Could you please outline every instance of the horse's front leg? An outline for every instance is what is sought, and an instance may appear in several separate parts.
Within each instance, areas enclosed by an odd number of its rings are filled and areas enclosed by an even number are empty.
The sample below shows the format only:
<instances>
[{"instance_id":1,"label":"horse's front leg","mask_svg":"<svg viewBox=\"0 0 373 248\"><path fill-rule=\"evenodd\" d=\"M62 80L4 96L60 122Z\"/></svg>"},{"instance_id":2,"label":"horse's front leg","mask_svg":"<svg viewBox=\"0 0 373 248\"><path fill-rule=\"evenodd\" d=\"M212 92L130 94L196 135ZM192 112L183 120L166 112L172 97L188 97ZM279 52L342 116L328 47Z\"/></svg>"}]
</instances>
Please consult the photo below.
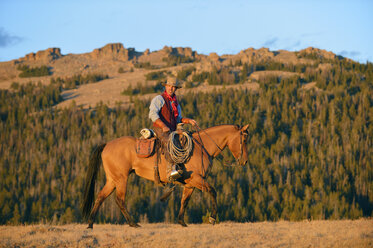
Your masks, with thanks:
<instances>
[{"instance_id":1,"label":"horse's front leg","mask_svg":"<svg viewBox=\"0 0 373 248\"><path fill-rule=\"evenodd\" d=\"M182 225L183 227L187 227L186 223L185 225L184 216L185 210L188 204L190 198L194 190L194 187L186 186L184 186L184 188L181 201L181 205L180 210L178 216L178 223Z\"/></svg>"},{"instance_id":2,"label":"horse's front leg","mask_svg":"<svg viewBox=\"0 0 373 248\"><path fill-rule=\"evenodd\" d=\"M216 191L215 190L207 181L200 176L194 176L190 183L193 186L199 189L204 192L208 192L211 197L212 203L212 210L211 215L209 219L209 222L214 225L216 223L217 209Z\"/></svg>"}]
</instances>

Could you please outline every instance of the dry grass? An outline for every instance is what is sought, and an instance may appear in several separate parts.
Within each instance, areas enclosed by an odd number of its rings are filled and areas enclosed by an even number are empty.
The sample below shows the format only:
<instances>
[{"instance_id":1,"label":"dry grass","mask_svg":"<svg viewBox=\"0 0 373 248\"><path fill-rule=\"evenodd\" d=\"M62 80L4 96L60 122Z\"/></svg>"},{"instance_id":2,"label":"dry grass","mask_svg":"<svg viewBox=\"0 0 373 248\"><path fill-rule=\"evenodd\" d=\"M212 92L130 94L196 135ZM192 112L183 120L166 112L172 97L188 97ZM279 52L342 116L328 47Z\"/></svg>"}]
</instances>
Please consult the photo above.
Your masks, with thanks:
<instances>
[{"instance_id":1,"label":"dry grass","mask_svg":"<svg viewBox=\"0 0 373 248\"><path fill-rule=\"evenodd\" d=\"M321 221L301 222L286 222L288 221L253 223L222 223L214 226L206 224L192 224L185 228L175 224L142 224L142 228L132 228L127 225L94 225L94 229L86 230L86 225L74 224L58 226L44 225L12 226L0 226L0 247L186 247L305 247L373 247L373 222L370 218L362 220Z\"/></svg>"}]
</instances>

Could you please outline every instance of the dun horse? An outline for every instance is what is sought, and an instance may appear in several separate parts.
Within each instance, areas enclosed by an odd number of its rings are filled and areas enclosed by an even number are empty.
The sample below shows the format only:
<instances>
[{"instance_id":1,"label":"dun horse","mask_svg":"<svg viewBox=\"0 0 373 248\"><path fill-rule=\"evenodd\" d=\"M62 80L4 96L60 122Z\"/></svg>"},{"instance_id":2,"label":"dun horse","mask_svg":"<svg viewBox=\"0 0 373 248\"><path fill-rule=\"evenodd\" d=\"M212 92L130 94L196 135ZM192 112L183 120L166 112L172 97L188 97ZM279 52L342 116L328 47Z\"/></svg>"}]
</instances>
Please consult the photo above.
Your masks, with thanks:
<instances>
[{"instance_id":1,"label":"dun horse","mask_svg":"<svg viewBox=\"0 0 373 248\"><path fill-rule=\"evenodd\" d=\"M128 176L133 172L139 176L149 180L154 181L154 172L153 168L156 162L156 156L145 158L138 158L135 150L136 138L127 136L119 138L97 147L91 157L86 179L83 207L83 216L88 218L88 228L93 228L94 219L103 201L116 189L116 202L124 216L128 224L133 227L140 227L134 221L126 209L125 201ZM184 186L178 218L178 223L185 227L184 217L184 213L190 198L195 188L207 193L211 196L212 204L212 208L210 221L213 225L216 219L217 211L216 191L206 180L207 175L212 164L212 160L222 152L224 148L228 147L239 164L244 166L247 162L247 154L246 143L248 135L248 125L241 128L234 125L222 125L209 128L193 134L194 149L191 157L185 165L184 176L180 183ZM100 191L92 209L94 198L95 183L100 164L101 159L106 176L106 183L102 190ZM159 175L162 182L167 182L166 173L167 162L162 154L161 162L159 165Z\"/></svg>"}]
</instances>

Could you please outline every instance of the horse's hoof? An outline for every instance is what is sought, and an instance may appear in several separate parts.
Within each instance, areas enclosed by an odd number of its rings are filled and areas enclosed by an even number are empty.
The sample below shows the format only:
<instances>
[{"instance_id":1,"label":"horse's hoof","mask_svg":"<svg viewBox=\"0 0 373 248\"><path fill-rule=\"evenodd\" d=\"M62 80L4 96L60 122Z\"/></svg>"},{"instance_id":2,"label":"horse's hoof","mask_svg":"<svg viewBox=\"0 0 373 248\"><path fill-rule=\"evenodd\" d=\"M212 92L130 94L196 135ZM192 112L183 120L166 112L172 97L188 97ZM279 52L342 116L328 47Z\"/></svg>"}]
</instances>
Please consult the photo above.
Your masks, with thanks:
<instances>
[{"instance_id":1,"label":"horse's hoof","mask_svg":"<svg viewBox=\"0 0 373 248\"><path fill-rule=\"evenodd\" d=\"M179 220L178 222L181 226L186 227L187 227L186 223L182 220Z\"/></svg>"},{"instance_id":2,"label":"horse's hoof","mask_svg":"<svg viewBox=\"0 0 373 248\"><path fill-rule=\"evenodd\" d=\"M215 225L216 221L216 219L212 217L209 217L209 220L210 224Z\"/></svg>"},{"instance_id":3,"label":"horse's hoof","mask_svg":"<svg viewBox=\"0 0 373 248\"><path fill-rule=\"evenodd\" d=\"M137 228L142 227L136 223L130 223L130 225L129 223L130 227L131 227Z\"/></svg>"}]
</instances>

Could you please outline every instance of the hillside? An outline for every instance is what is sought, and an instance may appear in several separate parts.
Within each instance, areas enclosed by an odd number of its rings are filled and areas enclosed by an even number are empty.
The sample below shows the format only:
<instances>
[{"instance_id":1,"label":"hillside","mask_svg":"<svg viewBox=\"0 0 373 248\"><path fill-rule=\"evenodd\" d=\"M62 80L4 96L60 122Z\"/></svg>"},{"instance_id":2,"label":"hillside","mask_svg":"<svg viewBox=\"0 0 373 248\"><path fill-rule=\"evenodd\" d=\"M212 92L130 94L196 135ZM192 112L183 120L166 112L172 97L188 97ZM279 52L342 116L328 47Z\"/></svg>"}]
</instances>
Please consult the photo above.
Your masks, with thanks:
<instances>
[{"instance_id":1,"label":"hillside","mask_svg":"<svg viewBox=\"0 0 373 248\"><path fill-rule=\"evenodd\" d=\"M126 49L120 44L111 44L90 53L62 55L59 49L50 49L0 64L1 77L0 102L0 224L43 223L61 224L83 222L80 208L85 174L92 149L98 145L125 135L139 136L140 128L152 126L148 117L149 98L161 90L160 83L167 75L173 73L185 82L184 90L177 94L184 116L196 119L201 129L223 124L250 124L248 143L248 165L244 167L224 166L221 158L233 163L233 156L226 151L215 161L207 181L216 188L219 220L241 222L359 219L373 217L373 63L361 64L318 49L311 48L296 52L247 49L235 55L201 55L188 48L165 48L159 51L138 52L133 49ZM177 188L168 201L163 203L159 199L164 189L131 174L126 202L128 210L136 221L155 223L164 222L174 223L179 210L182 188ZM201 223L208 219L211 210L208 196L196 190L189 203L185 216L187 223ZM125 223L124 219L111 195L98 212L97 223ZM101 173L97 189L104 184Z\"/></svg>"},{"instance_id":2,"label":"hillside","mask_svg":"<svg viewBox=\"0 0 373 248\"><path fill-rule=\"evenodd\" d=\"M237 76L242 69L242 64L265 64L302 65L307 66L315 63L315 59L325 60L318 66L323 69L329 65L328 60L343 59L332 53L311 47L297 52L291 52L283 50L277 51L270 51L266 48L258 49L249 48L234 55L225 55L219 56L214 53L207 55L199 54L190 48L180 48L164 47L163 50L139 52L132 48L126 48L120 43L107 45L85 54L71 54L63 55L60 48L52 48L34 53L27 54L26 56L12 61L0 63L0 89L9 89L13 82L24 84L30 82L48 84L52 78L68 78L78 75L100 74L107 75L108 79L103 80L98 83L79 87L71 90L66 90L63 94L64 101L60 103L58 107L65 107L70 105L72 101L84 107L94 106L101 101L110 106L114 106L119 102L126 104L130 102L130 97L120 93L130 85L135 87L139 84L152 85L157 83L153 80L147 80L146 75L152 72L163 71L175 75L184 69L193 67L194 71L184 80L191 81L194 75L215 70L224 70L227 78ZM264 77L275 76L279 77L302 76L302 74L290 70L266 69L267 70L250 73L247 78L240 82L245 89L258 90L257 79ZM49 68L50 75L38 77L20 77L19 66L27 66L31 68L45 66ZM198 86L194 87L193 91L209 91L216 87L202 81ZM182 89L181 94L190 91Z\"/></svg>"}]
</instances>

